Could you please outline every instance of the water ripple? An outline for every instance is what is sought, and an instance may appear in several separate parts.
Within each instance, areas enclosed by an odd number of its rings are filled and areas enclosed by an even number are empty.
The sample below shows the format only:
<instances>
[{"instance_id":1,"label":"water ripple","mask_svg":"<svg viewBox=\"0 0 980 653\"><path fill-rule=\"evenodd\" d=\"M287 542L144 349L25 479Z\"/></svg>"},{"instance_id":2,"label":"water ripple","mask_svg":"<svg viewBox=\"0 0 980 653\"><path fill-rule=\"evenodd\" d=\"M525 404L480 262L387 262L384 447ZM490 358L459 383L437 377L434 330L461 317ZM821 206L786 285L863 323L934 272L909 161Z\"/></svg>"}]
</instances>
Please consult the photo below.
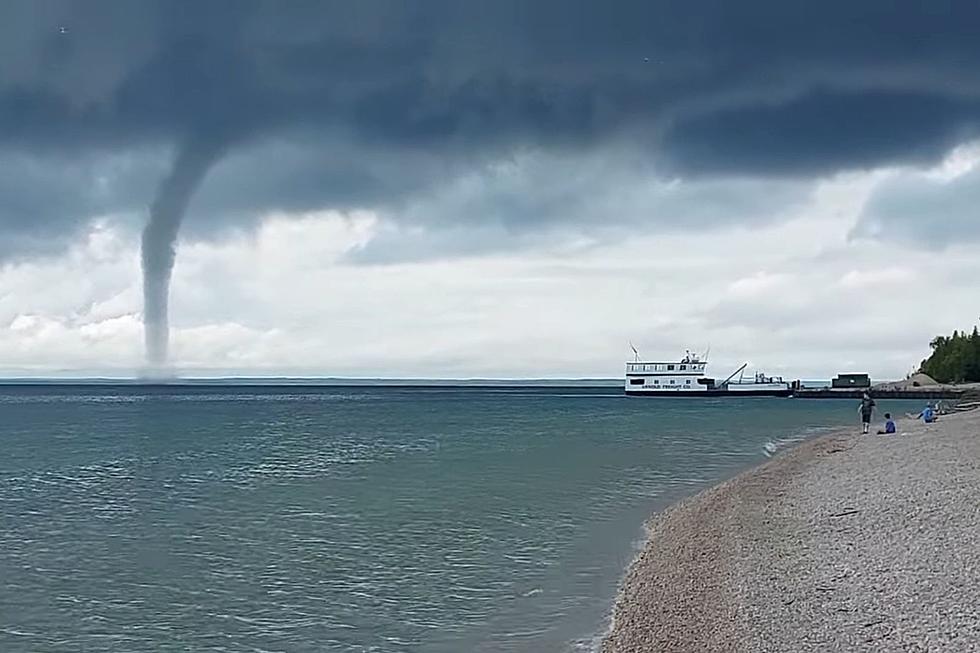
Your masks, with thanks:
<instances>
[{"instance_id":1,"label":"water ripple","mask_svg":"<svg viewBox=\"0 0 980 653\"><path fill-rule=\"evenodd\" d=\"M601 393L411 392L402 390L314 391L78 391L0 391L5 423L0 477L0 651L171 650L428 652L584 650L597 632L648 512L763 458L759 441L782 446L798 433L850 420L854 411L792 402L714 403L624 401Z\"/></svg>"}]
</instances>

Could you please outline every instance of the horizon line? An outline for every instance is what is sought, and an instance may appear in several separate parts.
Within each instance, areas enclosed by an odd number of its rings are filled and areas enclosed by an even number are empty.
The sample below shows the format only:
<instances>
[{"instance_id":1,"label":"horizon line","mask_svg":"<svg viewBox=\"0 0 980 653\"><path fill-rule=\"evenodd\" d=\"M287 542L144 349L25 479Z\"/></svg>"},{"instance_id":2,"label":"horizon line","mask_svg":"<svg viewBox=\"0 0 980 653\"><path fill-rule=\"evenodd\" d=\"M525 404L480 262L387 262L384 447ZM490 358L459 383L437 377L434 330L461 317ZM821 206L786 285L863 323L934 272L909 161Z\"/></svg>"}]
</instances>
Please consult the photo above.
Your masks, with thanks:
<instances>
[{"instance_id":1,"label":"horizon line","mask_svg":"<svg viewBox=\"0 0 980 653\"><path fill-rule=\"evenodd\" d=\"M376 376L313 376L273 375L163 376L147 375L143 376L82 375L74 376L0 376L0 383L42 383L99 382L121 382L147 384L178 384L184 382L256 381L337 382L369 383L376 382L415 382L463 383L484 382L500 383L513 382L612 382L621 383L622 379L615 377L485 377L478 376L468 377Z\"/></svg>"}]
</instances>

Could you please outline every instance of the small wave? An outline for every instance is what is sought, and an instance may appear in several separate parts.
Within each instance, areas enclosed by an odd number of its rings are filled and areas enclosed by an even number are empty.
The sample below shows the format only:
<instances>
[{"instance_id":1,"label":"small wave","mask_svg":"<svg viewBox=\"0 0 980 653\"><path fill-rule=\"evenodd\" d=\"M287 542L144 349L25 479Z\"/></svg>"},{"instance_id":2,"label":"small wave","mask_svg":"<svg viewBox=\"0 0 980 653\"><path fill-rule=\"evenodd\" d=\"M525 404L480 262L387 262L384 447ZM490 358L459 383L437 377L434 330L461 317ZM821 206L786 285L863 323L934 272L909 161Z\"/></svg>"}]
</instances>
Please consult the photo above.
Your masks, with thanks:
<instances>
[{"instance_id":1,"label":"small wave","mask_svg":"<svg viewBox=\"0 0 980 653\"><path fill-rule=\"evenodd\" d=\"M611 613L607 615L604 628L588 636L577 638L567 642L564 653L600 653L602 647L602 643L609 634L611 634L614 628L614 620Z\"/></svg>"},{"instance_id":2,"label":"small wave","mask_svg":"<svg viewBox=\"0 0 980 653\"><path fill-rule=\"evenodd\" d=\"M62 404L85 403L135 403L144 401L148 398L144 395L99 395L89 394L69 395L63 394L41 395L10 395L0 394L0 404Z\"/></svg>"},{"instance_id":3,"label":"small wave","mask_svg":"<svg viewBox=\"0 0 980 653\"><path fill-rule=\"evenodd\" d=\"M792 446L806 439L806 436L795 436L797 437L781 438L776 438L766 441L763 445L763 452L766 457L771 457L781 450Z\"/></svg>"}]
</instances>

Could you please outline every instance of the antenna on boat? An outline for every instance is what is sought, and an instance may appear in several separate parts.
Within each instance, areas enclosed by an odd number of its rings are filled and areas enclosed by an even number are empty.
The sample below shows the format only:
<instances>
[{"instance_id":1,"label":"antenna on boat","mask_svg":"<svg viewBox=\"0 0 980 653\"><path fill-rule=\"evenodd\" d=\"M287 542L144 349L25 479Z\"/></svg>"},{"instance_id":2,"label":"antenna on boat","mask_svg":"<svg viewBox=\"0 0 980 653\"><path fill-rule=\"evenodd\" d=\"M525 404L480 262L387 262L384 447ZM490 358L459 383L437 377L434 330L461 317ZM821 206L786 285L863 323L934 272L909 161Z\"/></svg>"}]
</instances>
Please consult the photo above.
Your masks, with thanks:
<instances>
[{"instance_id":1,"label":"antenna on boat","mask_svg":"<svg viewBox=\"0 0 980 653\"><path fill-rule=\"evenodd\" d=\"M634 354L634 362L638 362L640 360L638 352L636 348L633 344L632 341L629 341L629 345L632 350Z\"/></svg>"}]
</instances>

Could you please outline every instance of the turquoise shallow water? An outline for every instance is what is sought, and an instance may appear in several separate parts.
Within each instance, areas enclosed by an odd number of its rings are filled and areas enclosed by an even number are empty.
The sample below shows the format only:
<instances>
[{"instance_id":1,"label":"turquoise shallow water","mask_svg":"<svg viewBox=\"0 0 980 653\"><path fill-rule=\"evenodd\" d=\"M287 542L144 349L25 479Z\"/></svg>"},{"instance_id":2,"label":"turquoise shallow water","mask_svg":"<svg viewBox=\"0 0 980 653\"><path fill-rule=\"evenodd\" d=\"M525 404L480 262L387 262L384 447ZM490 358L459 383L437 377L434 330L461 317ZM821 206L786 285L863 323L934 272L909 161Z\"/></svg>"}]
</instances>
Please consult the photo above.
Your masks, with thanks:
<instances>
[{"instance_id":1,"label":"turquoise shallow water","mask_svg":"<svg viewBox=\"0 0 980 653\"><path fill-rule=\"evenodd\" d=\"M0 651L113 651L156 650L418 652L587 650L604 626L616 584L642 536L641 523L653 510L761 460L791 439L857 420L854 402L759 399L678 400L626 399L614 388L171 388L0 386Z\"/></svg>"}]
</instances>

